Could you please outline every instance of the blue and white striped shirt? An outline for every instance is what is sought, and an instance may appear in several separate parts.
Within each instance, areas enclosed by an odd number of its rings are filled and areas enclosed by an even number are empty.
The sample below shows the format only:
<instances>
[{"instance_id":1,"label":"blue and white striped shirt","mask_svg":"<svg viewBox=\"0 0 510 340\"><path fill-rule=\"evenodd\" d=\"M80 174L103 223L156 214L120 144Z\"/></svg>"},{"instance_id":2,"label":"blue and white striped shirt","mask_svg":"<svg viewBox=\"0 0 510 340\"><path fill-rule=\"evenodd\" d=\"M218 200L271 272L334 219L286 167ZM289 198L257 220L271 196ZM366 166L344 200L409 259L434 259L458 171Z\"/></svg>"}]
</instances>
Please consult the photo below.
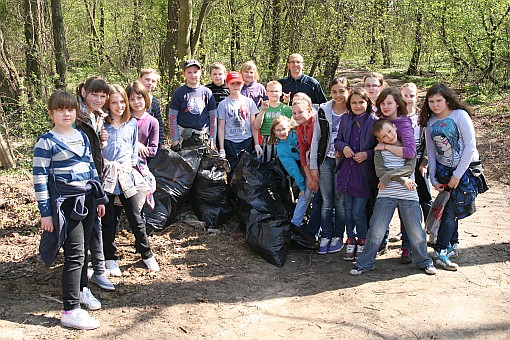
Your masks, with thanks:
<instances>
[{"instance_id":1,"label":"blue and white striped shirt","mask_svg":"<svg viewBox=\"0 0 510 340\"><path fill-rule=\"evenodd\" d=\"M77 130L75 142L81 140L84 145L83 154L78 154L63 141L58 139L51 131L45 134L39 138L34 148L33 167L33 180L36 198L40 212L42 217L52 216L50 192L49 188L50 184L59 181L71 186L85 186L88 181L92 179L99 181L99 177L91 155L89 139L81 130Z\"/></svg>"}]
</instances>

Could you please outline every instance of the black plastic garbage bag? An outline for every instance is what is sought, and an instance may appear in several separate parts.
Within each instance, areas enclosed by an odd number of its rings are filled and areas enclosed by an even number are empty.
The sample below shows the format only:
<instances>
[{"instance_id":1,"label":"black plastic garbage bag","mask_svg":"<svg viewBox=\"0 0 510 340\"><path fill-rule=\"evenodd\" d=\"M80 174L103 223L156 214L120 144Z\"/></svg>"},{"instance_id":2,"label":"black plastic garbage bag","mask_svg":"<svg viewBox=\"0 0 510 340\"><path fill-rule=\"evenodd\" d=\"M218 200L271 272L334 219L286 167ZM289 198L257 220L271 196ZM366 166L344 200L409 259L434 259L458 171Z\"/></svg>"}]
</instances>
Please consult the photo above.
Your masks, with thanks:
<instances>
[{"instance_id":1,"label":"black plastic garbage bag","mask_svg":"<svg viewBox=\"0 0 510 340\"><path fill-rule=\"evenodd\" d=\"M261 213L266 213L276 218L287 219L287 209L289 198L289 190L285 175L279 163L275 161L269 163L261 164L252 156L248 153L244 152L241 157L239 162L234 171L231 181L231 188L236 199L236 212L240 221L240 229L245 230L247 221L250 220L251 210L254 209Z\"/></svg>"},{"instance_id":2,"label":"black plastic garbage bag","mask_svg":"<svg viewBox=\"0 0 510 340\"><path fill-rule=\"evenodd\" d=\"M154 193L155 209L145 206L143 211L146 219L147 231L160 230L172 224L179 210L188 200L194 180L200 164L203 148L184 150L178 153L163 147L149 163L149 168L156 179L156 190Z\"/></svg>"},{"instance_id":3,"label":"black plastic garbage bag","mask_svg":"<svg viewBox=\"0 0 510 340\"><path fill-rule=\"evenodd\" d=\"M227 181L227 173L231 170L227 160L216 155L209 155L203 157L191 190L192 196L191 203L193 210L198 218L205 223L207 228L214 228L227 222L231 217L233 213L233 207L229 197L229 189Z\"/></svg>"},{"instance_id":4,"label":"black plastic garbage bag","mask_svg":"<svg viewBox=\"0 0 510 340\"><path fill-rule=\"evenodd\" d=\"M290 237L291 233L287 219L283 219L275 217L269 214L264 214L252 209L251 218L246 227L246 242L257 254L270 263L279 267L283 267L287 255L290 247Z\"/></svg>"},{"instance_id":5,"label":"black plastic garbage bag","mask_svg":"<svg viewBox=\"0 0 510 340\"><path fill-rule=\"evenodd\" d=\"M240 227L246 231L246 241L251 248L264 259L277 266L282 267L289 249L290 241L290 230L286 206L290 200L289 186L282 169L277 161L261 164L252 156L245 152L241 157L239 162L234 171L231 182L231 186L235 196L237 213L240 220Z\"/></svg>"}]
</instances>

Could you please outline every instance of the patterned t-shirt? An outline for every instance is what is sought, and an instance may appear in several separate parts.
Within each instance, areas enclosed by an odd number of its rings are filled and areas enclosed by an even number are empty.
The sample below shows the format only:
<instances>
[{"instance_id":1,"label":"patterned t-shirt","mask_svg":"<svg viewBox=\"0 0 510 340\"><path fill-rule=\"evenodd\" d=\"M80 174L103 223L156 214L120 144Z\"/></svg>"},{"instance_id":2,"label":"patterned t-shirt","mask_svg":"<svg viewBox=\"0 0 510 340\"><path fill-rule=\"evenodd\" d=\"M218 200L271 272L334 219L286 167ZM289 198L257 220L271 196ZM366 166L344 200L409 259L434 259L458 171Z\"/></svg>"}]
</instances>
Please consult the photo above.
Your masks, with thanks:
<instances>
[{"instance_id":1,"label":"patterned t-shirt","mask_svg":"<svg viewBox=\"0 0 510 340\"><path fill-rule=\"evenodd\" d=\"M238 99L234 100L229 97L221 102L218 107L218 118L225 120L225 139L235 143L238 143L252 137L250 117L256 114L258 110L254 102L249 98L241 95Z\"/></svg>"}]
</instances>

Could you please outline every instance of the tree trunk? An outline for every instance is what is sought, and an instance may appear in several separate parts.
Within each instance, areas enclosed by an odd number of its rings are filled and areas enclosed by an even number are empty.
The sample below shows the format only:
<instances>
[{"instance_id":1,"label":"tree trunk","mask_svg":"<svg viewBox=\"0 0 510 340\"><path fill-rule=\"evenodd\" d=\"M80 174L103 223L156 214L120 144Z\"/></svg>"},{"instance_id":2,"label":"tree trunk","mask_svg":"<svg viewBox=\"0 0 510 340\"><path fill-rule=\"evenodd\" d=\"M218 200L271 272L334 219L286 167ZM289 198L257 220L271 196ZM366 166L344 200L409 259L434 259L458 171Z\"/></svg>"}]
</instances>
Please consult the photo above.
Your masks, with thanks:
<instances>
[{"instance_id":1,"label":"tree trunk","mask_svg":"<svg viewBox=\"0 0 510 340\"><path fill-rule=\"evenodd\" d=\"M4 169L9 169L13 168L17 165L14 160L14 156L11 149L7 139L7 135L5 130L0 124L0 163ZM0 105L0 115L3 116L3 109ZM3 119L0 120L3 121Z\"/></svg>"},{"instance_id":2,"label":"tree trunk","mask_svg":"<svg viewBox=\"0 0 510 340\"><path fill-rule=\"evenodd\" d=\"M168 82L168 86L167 101L169 101L173 92L179 84L178 73L177 46L178 18L179 18L179 7L178 0L168 0L167 5L167 25L166 36L163 48L161 49L160 66L161 75L166 78Z\"/></svg>"},{"instance_id":3,"label":"tree trunk","mask_svg":"<svg viewBox=\"0 0 510 340\"><path fill-rule=\"evenodd\" d=\"M236 41L238 37L238 26L235 21L234 17L235 17L233 8L234 4L234 1L230 0L228 3L230 22L230 61L231 69L235 69L236 67Z\"/></svg>"},{"instance_id":4,"label":"tree trunk","mask_svg":"<svg viewBox=\"0 0 510 340\"><path fill-rule=\"evenodd\" d=\"M219 3L219 0L204 0L202 4L201 10L198 18L194 33L191 42L190 51L193 58L196 54L197 50L204 23L210 12L215 4Z\"/></svg>"},{"instance_id":5,"label":"tree trunk","mask_svg":"<svg viewBox=\"0 0 510 340\"><path fill-rule=\"evenodd\" d=\"M407 75L418 75L419 60L420 60L422 44L422 13L420 9L416 9L416 21L415 38L413 52L409 65L407 72Z\"/></svg>"},{"instance_id":6,"label":"tree trunk","mask_svg":"<svg viewBox=\"0 0 510 340\"><path fill-rule=\"evenodd\" d=\"M63 23L63 17L62 13L61 0L51 0L52 21L53 31L54 50L55 56L55 62L56 70L59 76L58 79L55 79L55 87L58 89L64 89L66 86L66 79L68 56L65 33Z\"/></svg>"},{"instance_id":7,"label":"tree trunk","mask_svg":"<svg viewBox=\"0 0 510 340\"><path fill-rule=\"evenodd\" d=\"M42 7L42 3L38 0L25 0L24 3L25 17L24 32L26 45L27 45L25 54L26 58L26 72L28 87L28 99L30 103L32 103L43 95L43 89L42 68L40 56L41 56L41 37L43 26L39 16L43 14Z\"/></svg>"},{"instance_id":8,"label":"tree trunk","mask_svg":"<svg viewBox=\"0 0 510 340\"><path fill-rule=\"evenodd\" d=\"M272 31L272 35L270 43L269 70L269 74L272 79L278 79L278 68L280 59L281 49L281 35L280 37L281 24L282 0L272 0L271 27Z\"/></svg>"},{"instance_id":9,"label":"tree trunk","mask_svg":"<svg viewBox=\"0 0 510 340\"><path fill-rule=\"evenodd\" d=\"M192 21L193 5L192 0L179 0L179 16L178 27L177 50L177 57L180 62L190 58L191 54L190 39L191 27Z\"/></svg>"},{"instance_id":10,"label":"tree trunk","mask_svg":"<svg viewBox=\"0 0 510 340\"><path fill-rule=\"evenodd\" d=\"M124 68L128 69L132 67L137 69L141 68L143 64L142 41L143 37L141 29L141 25L143 9L142 2L141 0L133 0L133 4L134 12L133 18L131 26L131 33L129 38L128 49L126 53L126 57L124 63Z\"/></svg>"},{"instance_id":11,"label":"tree trunk","mask_svg":"<svg viewBox=\"0 0 510 340\"><path fill-rule=\"evenodd\" d=\"M391 67L391 58L388 41L387 40L386 34L387 33L383 32L384 35L383 36L381 39L381 50L383 61L383 66L384 68L388 68Z\"/></svg>"},{"instance_id":12,"label":"tree trunk","mask_svg":"<svg viewBox=\"0 0 510 340\"><path fill-rule=\"evenodd\" d=\"M17 71L14 65L9 56L7 49L4 42L3 36L3 32L0 28L0 98L1 98L0 102L1 106L6 105L14 105L16 108L18 105L18 101L20 93L19 76Z\"/></svg>"}]
</instances>

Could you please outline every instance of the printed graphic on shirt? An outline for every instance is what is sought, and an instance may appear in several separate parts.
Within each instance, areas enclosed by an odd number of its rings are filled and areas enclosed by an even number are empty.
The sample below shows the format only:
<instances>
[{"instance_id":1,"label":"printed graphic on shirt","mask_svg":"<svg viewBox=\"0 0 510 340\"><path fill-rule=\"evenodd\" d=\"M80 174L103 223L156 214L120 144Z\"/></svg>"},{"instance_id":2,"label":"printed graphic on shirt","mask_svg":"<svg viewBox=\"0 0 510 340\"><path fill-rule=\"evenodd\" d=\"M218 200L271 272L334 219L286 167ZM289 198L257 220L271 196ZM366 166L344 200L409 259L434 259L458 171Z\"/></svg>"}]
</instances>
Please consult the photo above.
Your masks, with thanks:
<instances>
[{"instance_id":1,"label":"printed graphic on shirt","mask_svg":"<svg viewBox=\"0 0 510 340\"><path fill-rule=\"evenodd\" d=\"M432 138L436 146L437 154L437 160L442 164L453 168L459 162L461 149L460 142L460 135L458 127L454 120L449 118L447 118L434 122L430 129Z\"/></svg>"},{"instance_id":2,"label":"printed graphic on shirt","mask_svg":"<svg viewBox=\"0 0 510 340\"><path fill-rule=\"evenodd\" d=\"M230 133L242 133L249 115L248 114L248 109L246 105L242 104L238 108L233 110L229 110L227 113L228 114L228 118L231 120L231 124L232 128L230 129Z\"/></svg>"},{"instance_id":3,"label":"printed graphic on shirt","mask_svg":"<svg viewBox=\"0 0 510 340\"><path fill-rule=\"evenodd\" d=\"M195 115L200 115L204 110L206 106L205 100L204 96L198 96L194 93L190 93L186 96L188 96L187 101L187 107L186 112L188 112Z\"/></svg>"}]
</instances>

